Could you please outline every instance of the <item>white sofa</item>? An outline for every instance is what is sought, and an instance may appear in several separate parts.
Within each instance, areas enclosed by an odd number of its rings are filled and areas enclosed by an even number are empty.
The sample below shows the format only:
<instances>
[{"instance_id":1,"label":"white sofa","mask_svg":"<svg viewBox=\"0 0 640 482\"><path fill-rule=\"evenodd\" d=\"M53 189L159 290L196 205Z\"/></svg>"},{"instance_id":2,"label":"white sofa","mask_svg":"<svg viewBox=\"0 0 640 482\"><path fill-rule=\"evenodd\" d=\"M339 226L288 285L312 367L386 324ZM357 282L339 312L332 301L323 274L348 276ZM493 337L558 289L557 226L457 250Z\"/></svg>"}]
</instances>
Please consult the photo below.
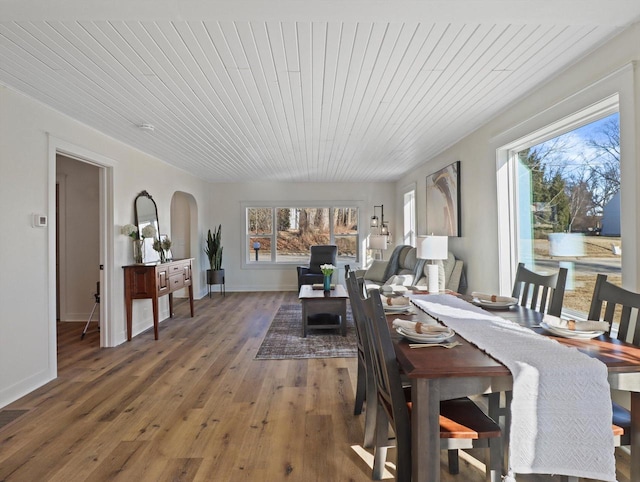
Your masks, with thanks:
<instances>
[{"instance_id":1,"label":"white sofa","mask_svg":"<svg viewBox=\"0 0 640 482\"><path fill-rule=\"evenodd\" d=\"M415 286L426 290L428 283L427 266L425 261L416 257L416 248L408 245L401 245L396 247L387 261L374 260L370 267L365 270L356 270L356 275L364 278L366 289L378 288L382 291L396 290L401 286ZM436 262L439 266L439 283L440 289L445 289L464 294L466 287L466 281L463 271L463 262L457 258L449 251L448 259Z\"/></svg>"}]
</instances>

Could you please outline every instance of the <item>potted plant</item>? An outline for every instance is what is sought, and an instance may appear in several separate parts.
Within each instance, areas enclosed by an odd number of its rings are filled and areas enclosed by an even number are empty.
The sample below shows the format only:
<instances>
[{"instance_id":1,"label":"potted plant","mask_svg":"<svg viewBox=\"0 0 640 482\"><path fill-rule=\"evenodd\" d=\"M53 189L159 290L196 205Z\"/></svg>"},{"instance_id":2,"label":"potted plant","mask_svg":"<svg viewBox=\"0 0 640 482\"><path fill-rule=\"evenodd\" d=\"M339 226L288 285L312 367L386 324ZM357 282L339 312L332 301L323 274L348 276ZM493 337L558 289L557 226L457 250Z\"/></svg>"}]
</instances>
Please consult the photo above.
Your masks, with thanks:
<instances>
[{"instance_id":1,"label":"potted plant","mask_svg":"<svg viewBox=\"0 0 640 482\"><path fill-rule=\"evenodd\" d=\"M221 226L220 224L213 234L209 228L206 241L205 252L209 261L210 267L207 271L207 284L224 284L224 269L221 268L223 247L221 245Z\"/></svg>"}]
</instances>

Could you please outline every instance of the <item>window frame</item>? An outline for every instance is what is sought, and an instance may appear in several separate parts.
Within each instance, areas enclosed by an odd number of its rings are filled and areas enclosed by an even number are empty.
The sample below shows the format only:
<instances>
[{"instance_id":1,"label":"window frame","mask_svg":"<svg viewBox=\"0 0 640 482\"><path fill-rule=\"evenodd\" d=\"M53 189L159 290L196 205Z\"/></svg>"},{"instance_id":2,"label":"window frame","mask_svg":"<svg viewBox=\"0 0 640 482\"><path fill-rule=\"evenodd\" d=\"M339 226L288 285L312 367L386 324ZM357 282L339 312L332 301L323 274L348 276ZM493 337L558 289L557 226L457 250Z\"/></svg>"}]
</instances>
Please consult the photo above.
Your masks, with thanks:
<instances>
[{"instance_id":1,"label":"window frame","mask_svg":"<svg viewBox=\"0 0 640 482\"><path fill-rule=\"evenodd\" d=\"M242 247L241 251L242 261L242 269L270 269L279 268L288 269L292 266L300 265L300 261L277 261L277 239L278 231L276 223L277 219L277 209L281 208L302 209L329 209L329 232L330 238L329 243L335 244L334 223L334 210L342 208L357 209L357 221L358 231L356 235L352 235L356 241L356 260L345 263L338 260L338 267L351 263L355 266L359 264L362 254L361 238L362 214L363 210L361 202L345 201L312 202L288 201L264 201L262 202L241 202L241 212L244 219L244 229L242 233ZM249 224L248 211L251 208L271 209L273 227L271 236L271 261L256 261L251 259L252 252L248 249L249 237L256 237L249 233ZM269 237L261 235L259 237Z\"/></svg>"}]
</instances>

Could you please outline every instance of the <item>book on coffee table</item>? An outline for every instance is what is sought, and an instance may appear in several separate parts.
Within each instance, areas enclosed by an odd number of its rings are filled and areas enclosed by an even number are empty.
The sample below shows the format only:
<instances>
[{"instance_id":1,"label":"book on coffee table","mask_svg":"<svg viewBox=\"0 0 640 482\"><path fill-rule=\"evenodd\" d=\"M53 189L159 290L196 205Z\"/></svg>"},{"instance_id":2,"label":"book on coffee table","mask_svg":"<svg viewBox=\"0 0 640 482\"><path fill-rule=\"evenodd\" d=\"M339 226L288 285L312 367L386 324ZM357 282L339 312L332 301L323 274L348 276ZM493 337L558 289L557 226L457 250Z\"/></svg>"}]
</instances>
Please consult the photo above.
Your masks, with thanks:
<instances>
[{"instance_id":1,"label":"book on coffee table","mask_svg":"<svg viewBox=\"0 0 640 482\"><path fill-rule=\"evenodd\" d=\"M312 287L313 290L322 290L324 289L324 285L321 283L317 283L319 284L313 284ZM330 287L331 290L335 289L335 284L331 284Z\"/></svg>"}]
</instances>

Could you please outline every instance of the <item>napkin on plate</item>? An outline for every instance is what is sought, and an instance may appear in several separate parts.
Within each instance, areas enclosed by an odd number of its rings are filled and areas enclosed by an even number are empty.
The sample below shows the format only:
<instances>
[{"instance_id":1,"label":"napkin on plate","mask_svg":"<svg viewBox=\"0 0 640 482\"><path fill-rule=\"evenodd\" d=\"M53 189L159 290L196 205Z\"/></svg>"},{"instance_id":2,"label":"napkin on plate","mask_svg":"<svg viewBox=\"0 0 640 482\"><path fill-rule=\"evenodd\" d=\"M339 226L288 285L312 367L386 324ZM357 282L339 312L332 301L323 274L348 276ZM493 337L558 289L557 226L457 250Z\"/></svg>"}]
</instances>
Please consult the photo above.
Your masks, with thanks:
<instances>
[{"instance_id":1,"label":"napkin on plate","mask_svg":"<svg viewBox=\"0 0 640 482\"><path fill-rule=\"evenodd\" d=\"M429 324L404 320L397 318L392 323L393 328L397 328L399 327L410 332L413 332L421 334L433 334L446 333L451 332L449 328L445 326Z\"/></svg>"},{"instance_id":2,"label":"napkin on plate","mask_svg":"<svg viewBox=\"0 0 640 482\"><path fill-rule=\"evenodd\" d=\"M512 297L496 295L492 294L487 294L475 291L471 293L472 297L476 298L483 301L498 302L512 302L517 303L517 299Z\"/></svg>"},{"instance_id":3,"label":"napkin on plate","mask_svg":"<svg viewBox=\"0 0 640 482\"><path fill-rule=\"evenodd\" d=\"M410 306L410 298L403 296L387 296L381 295L382 304L389 306Z\"/></svg>"},{"instance_id":4,"label":"napkin on plate","mask_svg":"<svg viewBox=\"0 0 640 482\"><path fill-rule=\"evenodd\" d=\"M562 319L548 314L544 316L544 322L551 327L574 331L602 331L607 332L610 326L609 322L590 320L582 321L566 319Z\"/></svg>"}]
</instances>

